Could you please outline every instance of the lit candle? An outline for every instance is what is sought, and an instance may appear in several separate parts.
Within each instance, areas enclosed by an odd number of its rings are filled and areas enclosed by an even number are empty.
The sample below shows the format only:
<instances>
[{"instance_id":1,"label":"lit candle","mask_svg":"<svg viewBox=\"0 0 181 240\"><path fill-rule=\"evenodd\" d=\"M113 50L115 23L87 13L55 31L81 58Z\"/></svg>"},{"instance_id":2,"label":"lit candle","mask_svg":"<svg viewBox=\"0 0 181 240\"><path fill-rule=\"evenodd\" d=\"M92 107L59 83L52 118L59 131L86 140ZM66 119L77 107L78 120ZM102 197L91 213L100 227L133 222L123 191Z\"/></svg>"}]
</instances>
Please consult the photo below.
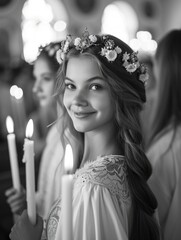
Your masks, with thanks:
<instances>
[{"instance_id":1,"label":"lit candle","mask_svg":"<svg viewBox=\"0 0 181 240\"><path fill-rule=\"evenodd\" d=\"M12 119L9 115L6 119L6 124L7 130L9 134L7 136L8 146L10 161L11 170L12 176L13 186L16 190L20 191L21 186L20 183L19 169L18 164L17 153L15 139L14 128L14 124Z\"/></svg>"},{"instance_id":2,"label":"lit candle","mask_svg":"<svg viewBox=\"0 0 181 240\"><path fill-rule=\"evenodd\" d=\"M34 142L31 138L33 134L33 123L32 119L30 119L27 125L26 130L26 137L24 143L24 153L23 162L25 162L26 166L26 182L27 200L27 210L29 218L32 224L35 225L36 223L36 212L35 193L35 179L34 160Z\"/></svg>"},{"instance_id":3,"label":"lit candle","mask_svg":"<svg viewBox=\"0 0 181 240\"><path fill-rule=\"evenodd\" d=\"M62 177L62 206L61 210L62 212L61 217L62 217L61 221L59 218L59 224L57 228L56 237L55 239L58 240L62 239L63 240L73 240L73 221L72 206L72 202L73 182L73 175L71 174L70 173L73 167L73 155L71 146L68 144L67 144L65 152L65 156L64 163L66 174L65 173Z\"/></svg>"}]
</instances>

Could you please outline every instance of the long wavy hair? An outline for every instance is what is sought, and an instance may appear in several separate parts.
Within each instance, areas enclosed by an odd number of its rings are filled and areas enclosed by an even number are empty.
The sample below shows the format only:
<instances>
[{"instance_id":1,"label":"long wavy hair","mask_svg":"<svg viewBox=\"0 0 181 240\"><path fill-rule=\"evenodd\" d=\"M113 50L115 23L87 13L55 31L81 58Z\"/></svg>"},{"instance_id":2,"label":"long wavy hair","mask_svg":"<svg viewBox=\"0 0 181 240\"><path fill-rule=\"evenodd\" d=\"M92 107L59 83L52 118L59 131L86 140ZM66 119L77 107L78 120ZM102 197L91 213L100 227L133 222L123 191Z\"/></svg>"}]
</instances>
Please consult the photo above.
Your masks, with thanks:
<instances>
[{"instance_id":1,"label":"long wavy hair","mask_svg":"<svg viewBox=\"0 0 181 240\"><path fill-rule=\"evenodd\" d=\"M127 72L123 66L118 61L108 62L105 57L100 55L101 45L98 45L89 47L82 52L75 49L75 47L70 49L66 55L64 60L62 69L58 72L57 98L59 105L58 109L60 118L63 118L64 123L61 126L61 135L65 137L65 129L69 129L73 137L79 136L83 143L83 134L76 132L73 126L72 121L68 115L62 101L65 87L64 81L68 60L73 56L79 56L79 54L91 55L97 62L104 77L110 88L114 104L115 114L115 121L117 129L117 138L121 149L123 149L127 165L128 173L128 180L131 193L133 199L134 209L132 229L129 240L155 240L159 239L159 230L154 215L155 210L157 207L157 202L147 183L147 181L150 176L152 171L151 166L146 156L141 147L142 141L141 131L139 119L139 113L142 108L142 104L146 101L144 85L142 81L138 80L138 76L137 72L131 73ZM111 35L106 35L114 41L115 45L120 47L123 52L132 53L133 51L128 45ZM99 42L101 42L101 36L96 36Z\"/></svg>"},{"instance_id":2,"label":"long wavy hair","mask_svg":"<svg viewBox=\"0 0 181 240\"><path fill-rule=\"evenodd\" d=\"M164 130L171 122L173 127L174 131L173 137L176 131L177 126L181 123L181 93L180 95L181 84L181 30L176 29L169 32L159 41L155 56L155 63L157 66L158 71L157 72L157 84L156 88L157 92L157 99L154 105L155 107L153 110L153 116L151 124L151 132L150 136L149 145L153 143L157 135L162 136L161 132L164 133L163 129Z\"/></svg>"}]
</instances>

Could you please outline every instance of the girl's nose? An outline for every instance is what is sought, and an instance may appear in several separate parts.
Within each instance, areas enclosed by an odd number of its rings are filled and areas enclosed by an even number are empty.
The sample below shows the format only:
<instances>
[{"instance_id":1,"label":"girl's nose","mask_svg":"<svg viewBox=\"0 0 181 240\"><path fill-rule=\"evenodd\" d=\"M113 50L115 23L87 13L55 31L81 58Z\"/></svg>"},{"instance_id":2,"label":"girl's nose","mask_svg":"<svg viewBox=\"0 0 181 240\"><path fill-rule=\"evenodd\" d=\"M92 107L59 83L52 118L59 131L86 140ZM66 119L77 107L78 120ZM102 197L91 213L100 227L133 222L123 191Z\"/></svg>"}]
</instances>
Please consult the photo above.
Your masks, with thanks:
<instances>
[{"instance_id":1,"label":"girl's nose","mask_svg":"<svg viewBox=\"0 0 181 240\"><path fill-rule=\"evenodd\" d=\"M37 79L34 84L33 89L32 88L33 93L37 93L37 92L41 91L41 80L39 80Z\"/></svg>"},{"instance_id":2,"label":"girl's nose","mask_svg":"<svg viewBox=\"0 0 181 240\"><path fill-rule=\"evenodd\" d=\"M88 105L87 96L86 98L86 93L83 91L78 91L74 97L72 103L73 104L79 106L87 106Z\"/></svg>"}]
</instances>

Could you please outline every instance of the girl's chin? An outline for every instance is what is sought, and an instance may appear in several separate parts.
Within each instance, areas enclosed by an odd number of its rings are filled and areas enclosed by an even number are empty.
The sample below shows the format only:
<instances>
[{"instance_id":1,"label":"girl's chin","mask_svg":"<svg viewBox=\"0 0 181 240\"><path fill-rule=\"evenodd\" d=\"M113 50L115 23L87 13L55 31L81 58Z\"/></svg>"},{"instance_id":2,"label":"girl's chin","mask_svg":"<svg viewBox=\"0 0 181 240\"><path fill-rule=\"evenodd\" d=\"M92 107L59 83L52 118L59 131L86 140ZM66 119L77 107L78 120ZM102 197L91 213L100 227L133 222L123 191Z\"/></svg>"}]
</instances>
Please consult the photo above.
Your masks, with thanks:
<instances>
[{"instance_id":1,"label":"girl's chin","mask_svg":"<svg viewBox=\"0 0 181 240\"><path fill-rule=\"evenodd\" d=\"M39 103L41 107L45 107L49 105L50 101L48 101L44 99L45 100L40 100Z\"/></svg>"}]
</instances>

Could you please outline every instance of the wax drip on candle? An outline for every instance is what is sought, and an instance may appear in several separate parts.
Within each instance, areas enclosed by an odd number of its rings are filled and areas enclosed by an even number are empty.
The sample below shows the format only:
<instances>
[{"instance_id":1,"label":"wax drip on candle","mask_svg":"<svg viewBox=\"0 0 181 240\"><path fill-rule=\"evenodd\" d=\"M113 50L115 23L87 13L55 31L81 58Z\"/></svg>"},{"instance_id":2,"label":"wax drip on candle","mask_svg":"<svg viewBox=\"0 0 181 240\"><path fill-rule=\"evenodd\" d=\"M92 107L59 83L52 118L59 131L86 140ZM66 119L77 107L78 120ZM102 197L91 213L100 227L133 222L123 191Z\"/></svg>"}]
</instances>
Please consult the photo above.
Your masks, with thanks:
<instances>
[{"instance_id":1,"label":"wax drip on candle","mask_svg":"<svg viewBox=\"0 0 181 240\"><path fill-rule=\"evenodd\" d=\"M26 136L24 144L24 149L25 147L25 143L26 145L27 140L30 140L33 134L33 127L34 129L33 125L33 121L34 120L30 119L27 124L25 136ZM22 162L26 162L26 159L25 152L22 160Z\"/></svg>"}]
</instances>

